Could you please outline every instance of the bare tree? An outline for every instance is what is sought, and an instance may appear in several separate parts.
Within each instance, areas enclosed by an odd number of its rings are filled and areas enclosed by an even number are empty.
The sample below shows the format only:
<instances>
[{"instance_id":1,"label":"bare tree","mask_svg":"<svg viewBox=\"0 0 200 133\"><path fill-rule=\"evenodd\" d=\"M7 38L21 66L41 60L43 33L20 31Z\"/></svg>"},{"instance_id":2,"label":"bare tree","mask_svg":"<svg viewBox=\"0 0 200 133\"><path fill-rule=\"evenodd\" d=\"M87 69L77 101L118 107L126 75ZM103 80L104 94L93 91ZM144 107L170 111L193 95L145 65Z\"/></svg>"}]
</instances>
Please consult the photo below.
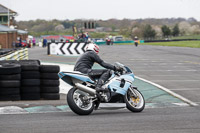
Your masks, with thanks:
<instances>
[{"instance_id":1,"label":"bare tree","mask_svg":"<svg viewBox=\"0 0 200 133\"><path fill-rule=\"evenodd\" d=\"M61 24L59 26L58 24L55 28L55 31L62 31L66 28Z\"/></svg>"},{"instance_id":2,"label":"bare tree","mask_svg":"<svg viewBox=\"0 0 200 133\"><path fill-rule=\"evenodd\" d=\"M183 35L189 35L190 34L189 30L191 26L191 24L189 22L183 21L179 23L180 34L181 33Z\"/></svg>"}]
</instances>

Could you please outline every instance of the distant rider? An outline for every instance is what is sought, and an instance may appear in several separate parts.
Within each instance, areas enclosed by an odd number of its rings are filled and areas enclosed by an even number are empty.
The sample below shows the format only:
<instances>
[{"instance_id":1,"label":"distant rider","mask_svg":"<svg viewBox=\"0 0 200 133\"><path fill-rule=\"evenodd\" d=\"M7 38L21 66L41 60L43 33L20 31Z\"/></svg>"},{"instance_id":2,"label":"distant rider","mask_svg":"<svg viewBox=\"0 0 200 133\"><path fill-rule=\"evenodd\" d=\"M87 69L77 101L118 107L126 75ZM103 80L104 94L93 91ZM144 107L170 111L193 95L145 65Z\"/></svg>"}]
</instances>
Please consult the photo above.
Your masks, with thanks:
<instances>
[{"instance_id":1,"label":"distant rider","mask_svg":"<svg viewBox=\"0 0 200 133\"><path fill-rule=\"evenodd\" d=\"M134 43L137 48L138 45L138 37L136 35L134 38Z\"/></svg>"}]
</instances>

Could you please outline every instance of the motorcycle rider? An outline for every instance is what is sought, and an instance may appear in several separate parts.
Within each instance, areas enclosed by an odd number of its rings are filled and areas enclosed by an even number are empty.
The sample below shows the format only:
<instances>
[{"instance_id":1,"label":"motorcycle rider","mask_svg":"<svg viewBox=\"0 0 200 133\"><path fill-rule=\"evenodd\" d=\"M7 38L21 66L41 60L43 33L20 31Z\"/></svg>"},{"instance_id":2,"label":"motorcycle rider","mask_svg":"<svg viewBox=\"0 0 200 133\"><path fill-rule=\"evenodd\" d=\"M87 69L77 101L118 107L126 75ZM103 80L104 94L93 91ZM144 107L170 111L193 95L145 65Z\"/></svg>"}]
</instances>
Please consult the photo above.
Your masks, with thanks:
<instances>
[{"instance_id":1,"label":"motorcycle rider","mask_svg":"<svg viewBox=\"0 0 200 133\"><path fill-rule=\"evenodd\" d=\"M106 38L106 41L107 45L113 45L113 37L114 36L110 35Z\"/></svg>"},{"instance_id":2,"label":"motorcycle rider","mask_svg":"<svg viewBox=\"0 0 200 133\"><path fill-rule=\"evenodd\" d=\"M138 37L136 35L134 38L135 45L137 48L138 44Z\"/></svg>"},{"instance_id":3,"label":"motorcycle rider","mask_svg":"<svg viewBox=\"0 0 200 133\"><path fill-rule=\"evenodd\" d=\"M86 52L79 57L75 65L74 70L74 71L78 71L82 73L86 74L93 79L97 77L99 78L99 79L96 85L96 88L95 88L97 92L104 91L109 91L102 88L102 87L107 80L108 80L111 75L111 70L117 71L121 71L121 69L114 66L110 64L105 62L98 56L99 50L99 46L95 44L91 43L89 43L86 47ZM93 66L95 62L101 65L103 67L108 69L92 69L92 65Z\"/></svg>"}]
</instances>

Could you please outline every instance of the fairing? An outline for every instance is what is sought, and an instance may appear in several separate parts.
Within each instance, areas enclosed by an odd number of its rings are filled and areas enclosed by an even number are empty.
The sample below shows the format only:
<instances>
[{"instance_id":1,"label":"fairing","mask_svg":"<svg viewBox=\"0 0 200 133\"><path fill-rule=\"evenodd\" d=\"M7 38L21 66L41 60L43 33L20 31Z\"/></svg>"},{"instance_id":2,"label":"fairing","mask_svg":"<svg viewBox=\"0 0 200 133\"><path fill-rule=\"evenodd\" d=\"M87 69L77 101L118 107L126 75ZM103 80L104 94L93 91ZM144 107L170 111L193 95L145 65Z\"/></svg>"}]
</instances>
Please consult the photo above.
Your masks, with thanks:
<instances>
[{"instance_id":1,"label":"fairing","mask_svg":"<svg viewBox=\"0 0 200 133\"><path fill-rule=\"evenodd\" d=\"M94 83L94 81L92 80L86 75L79 72L74 71L72 72L61 72L58 74L60 78L66 82L71 85L73 85L73 81L75 80L79 80L83 82L87 82Z\"/></svg>"},{"instance_id":2,"label":"fairing","mask_svg":"<svg viewBox=\"0 0 200 133\"><path fill-rule=\"evenodd\" d=\"M131 72L131 74L122 75L119 77L115 77L110 80L107 84L109 89L113 92L118 93L124 95L125 95L128 89L134 80L134 76ZM125 82L123 86L121 88L120 85L122 82L123 79Z\"/></svg>"}]
</instances>

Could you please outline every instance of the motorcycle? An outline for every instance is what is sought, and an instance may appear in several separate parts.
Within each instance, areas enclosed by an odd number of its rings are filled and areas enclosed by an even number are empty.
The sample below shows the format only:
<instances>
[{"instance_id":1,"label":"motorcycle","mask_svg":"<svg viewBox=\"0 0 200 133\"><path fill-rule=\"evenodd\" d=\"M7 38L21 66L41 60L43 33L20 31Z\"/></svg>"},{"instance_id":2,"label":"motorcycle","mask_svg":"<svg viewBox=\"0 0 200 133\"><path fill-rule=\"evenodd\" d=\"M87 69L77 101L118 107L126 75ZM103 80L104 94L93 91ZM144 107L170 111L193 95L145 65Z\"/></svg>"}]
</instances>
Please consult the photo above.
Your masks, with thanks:
<instances>
[{"instance_id":1,"label":"motorcycle","mask_svg":"<svg viewBox=\"0 0 200 133\"><path fill-rule=\"evenodd\" d=\"M113 45L113 40L109 38L106 38L106 44L109 45Z\"/></svg>"},{"instance_id":2,"label":"motorcycle","mask_svg":"<svg viewBox=\"0 0 200 133\"><path fill-rule=\"evenodd\" d=\"M73 86L69 91L67 95L67 102L71 110L75 113L79 115L87 115L91 114L94 110L98 109L100 103L106 103L121 102L126 103L126 105L127 109L133 112L142 112L145 106L145 102L144 98L142 94L137 88L133 86L134 76L133 72L126 66L117 62L115 65L116 67L121 68L122 72L113 71L111 76L105 83L102 87L110 91L102 92L98 92L95 90L95 86L98 80L98 78L96 79L92 79L85 74L76 71L70 72L61 72L58 74L61 79L65 82Z\"/></svg>"}]
</instances>

